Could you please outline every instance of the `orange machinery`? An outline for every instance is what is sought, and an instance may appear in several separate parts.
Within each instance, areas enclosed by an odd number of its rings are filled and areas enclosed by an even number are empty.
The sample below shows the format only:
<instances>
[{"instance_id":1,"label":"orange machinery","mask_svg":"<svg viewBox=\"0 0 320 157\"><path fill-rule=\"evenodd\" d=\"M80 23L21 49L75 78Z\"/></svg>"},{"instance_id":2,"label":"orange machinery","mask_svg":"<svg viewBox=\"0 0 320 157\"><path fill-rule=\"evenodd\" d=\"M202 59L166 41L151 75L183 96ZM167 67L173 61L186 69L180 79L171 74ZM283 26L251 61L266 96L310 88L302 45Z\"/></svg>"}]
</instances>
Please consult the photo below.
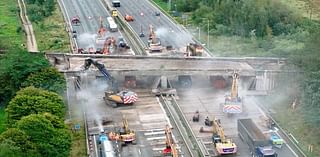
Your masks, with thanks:
<instances>
[{"instance_id":1,"label":"orange machinery","mask_svg":"<svg viewBox=\"0 0 320 157\"><path fill-rule=\"evenodd\" d=\"M166 140L166 147L163 151L163 155L166 157L178 157L178 153L177 150L176 145L173 140L172 131L171 133L171 128L167 125L165 130Z\"/></svg>"}]
</instances>

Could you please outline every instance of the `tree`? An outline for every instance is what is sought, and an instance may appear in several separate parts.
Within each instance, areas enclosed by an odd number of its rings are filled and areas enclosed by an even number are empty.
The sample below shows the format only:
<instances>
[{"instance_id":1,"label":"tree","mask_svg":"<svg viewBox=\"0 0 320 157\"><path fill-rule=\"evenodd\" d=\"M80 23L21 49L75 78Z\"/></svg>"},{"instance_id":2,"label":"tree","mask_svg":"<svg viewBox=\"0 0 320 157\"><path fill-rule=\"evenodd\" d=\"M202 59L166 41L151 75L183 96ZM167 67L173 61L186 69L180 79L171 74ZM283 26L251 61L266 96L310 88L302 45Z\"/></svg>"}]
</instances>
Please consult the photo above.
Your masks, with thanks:
<instances>
[{"instance_id":1,"label":"tree","mask_svg":"<svg viewBox=\"0 0 320 157\"><path fill-rule=\"evenodd\" d=\"M14 142L11 140L7 139L0 142L0 156L3 157L23 157L23 154L21 149L19 148L21 147L16 146Z\"/></svg>"},{"instance_id":2,"label":"tree","mask_svg":"<svg viewBox=\"0 0 320 157\"><path fill-rule=\"evenodd\" d=\"M17 128L23 131L30 137L30 141L34 144L41 156L52 157L65 157L69 156L70 149L71 145L71 136L70 132L66 129L55 128L51 121L47 119L45 115L35 114L31 114L31 115L24 117L20 120L17 123Z\"/></svg>"},{"instance_id":3,"label":"tree","mask_svg":"<svg viewBox=\"0 0 320 157\"><path fill-rule=\"evenodd\" d=\"M38 72L32 73L32 74L28 76L27 80L23 83L22 82L22 87L34 86L34 87L43 89L61 94L66 88L64 76L60 73L54 68L50 67L51 68L46 68L41 70Z\"/></svg>"},{"instance_id":4,"label":"tree","mask_svg":"<svg viewBox=\"0 0 320 157\"><path fill-rule=\"evenodd\" d=\"M10 144L11 142L14 146L18 147L21 154L21 155L31 157L31 156L36 157L40 156L37 152L33 144L28 140L30 140L28 136L22 131L16 128L11 128L7 130L0 135L0 142L2 143L6 143L7 140L10 140Z\"/></svg>"},{"instance_id":5,"label":"tree","mask_svg":"<svg viewBox=\"0 0 320 157\"><path fill-rule=\"evenodd\" d=\"M14 50L9 50L1 57L0 62L0 93L1 97L0 98L0 105L8 104L6 103L13 97L16 91L18 91L21 85L30 74L34 72L44 68L49 67L49 63L48 62L45 58L43 54L37 53L39 54L32 54L26 51L18 49Z\"/></svg>"},{"instance_id":6,"label":"tree","mask_svg":"<svg viewBox=\"0 0 320 157\"><path fill-rule=\"evenodd\" d=\"M65 107L63 102L62 97L55 93L40 89L32 87L27 87L18 91L16 96L10 101L8 107L7 105L6 111L8 114L8 121L9 125L13 124L18 120L25 116L32 114L43 113L47 112L59 117L59 118L63 118L64 114L64 111Z\"/></svg>"}]
</instances>

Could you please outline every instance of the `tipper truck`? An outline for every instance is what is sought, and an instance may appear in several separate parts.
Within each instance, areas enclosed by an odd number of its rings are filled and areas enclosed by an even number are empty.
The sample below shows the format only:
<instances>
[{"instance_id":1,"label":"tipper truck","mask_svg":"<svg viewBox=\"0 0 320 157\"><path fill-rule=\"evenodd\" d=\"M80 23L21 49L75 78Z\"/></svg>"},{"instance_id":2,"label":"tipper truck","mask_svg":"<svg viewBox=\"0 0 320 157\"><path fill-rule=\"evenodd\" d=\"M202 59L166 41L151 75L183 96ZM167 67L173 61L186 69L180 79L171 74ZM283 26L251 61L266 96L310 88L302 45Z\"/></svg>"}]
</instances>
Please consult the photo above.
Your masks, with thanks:
<instances>
[{"instance_id":1,"label":"tipper truck","mask_svg":"<svg viewBox=\"0 0 320 157\"><path fill-rule=\"evenodd\" d=\"M240 137L244 142L248 144L249 148L253 157L277 157L277 154L273 148L271 143L270 142L264 135L261 131L255 124L252 120L253 119L238 119L237 125L238 127L238 133Z\"/></svg>"}]
</instances>

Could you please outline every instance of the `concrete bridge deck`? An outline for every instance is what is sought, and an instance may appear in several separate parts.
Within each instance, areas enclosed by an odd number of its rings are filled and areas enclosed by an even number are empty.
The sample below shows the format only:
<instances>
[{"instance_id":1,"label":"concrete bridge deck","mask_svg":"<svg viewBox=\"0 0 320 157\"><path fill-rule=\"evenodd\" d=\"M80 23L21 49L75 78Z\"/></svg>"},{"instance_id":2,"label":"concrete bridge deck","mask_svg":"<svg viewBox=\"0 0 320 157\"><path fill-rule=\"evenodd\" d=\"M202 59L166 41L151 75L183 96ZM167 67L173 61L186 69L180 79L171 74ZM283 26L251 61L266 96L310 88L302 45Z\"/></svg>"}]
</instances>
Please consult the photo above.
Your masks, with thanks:
<instances>
[{"instance_id":1,"label":"concrete bridge deck","mask_svg":"<svg viewBox=\"0 0 320 157\"><path fill-rule=\"evenodd\" d=\"M187 75L210 75L231 76L232 72L235 70L239 72L241 76L256 76L257 69L255 69L255 65L268 64L275 65L280 68L285 59L273 58L253 58L251 57L241 58L211 57L207 58L199 57L189 57L185 58L181 57L160 57L138 56L102 55L92 55L88 54L84 55L48 53L46 55L50 62L60 70L61 72L74 73L83 69L84 60L89 57L95 59L104 64L108 71L118 73L122 75L164 75L168 76Z\"/></svg>"}]
</instances>

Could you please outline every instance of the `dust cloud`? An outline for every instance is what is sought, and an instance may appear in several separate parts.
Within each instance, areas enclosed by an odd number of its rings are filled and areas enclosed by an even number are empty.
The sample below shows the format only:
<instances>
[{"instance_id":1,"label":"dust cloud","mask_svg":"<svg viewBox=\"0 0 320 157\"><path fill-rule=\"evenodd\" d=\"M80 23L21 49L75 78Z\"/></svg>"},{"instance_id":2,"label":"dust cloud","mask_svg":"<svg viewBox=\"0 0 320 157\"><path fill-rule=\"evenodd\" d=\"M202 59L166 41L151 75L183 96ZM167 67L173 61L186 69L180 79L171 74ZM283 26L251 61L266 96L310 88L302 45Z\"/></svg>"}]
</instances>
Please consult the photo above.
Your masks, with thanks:
<instances>
[{"instance_id":1,"label":"dust cloud","mask_svg":"<svg viewBox=\"0 0 320 157\"><path fill-rule=\"evenodd\" d=\"M182 47L185 46L188 41L192 41L192 36L188 34L179 32L176 32L172 29L165 28L163 27L158 27L155 32L157 36L161 39L170 39L170 44L175 43L175 45L181 45Z\"/></svg>"},{"instance_id":2,"label":"dust cloud","mask_svg":"<svg viewBox=\"0 0 320 157\"><path fill-rule=\"evenodd\" d=\"M104 92L108 85L105 81L94 79L96 78L89 78L87 72L83 72L82 74L81 72L81 90L77 92L78 103L77 105L81 107L82 110L86 112L87 116L90 117L95 120L97 125L99 126L99 130L103 129L102 125L102 121L105 115L104 116L103 110L100 109L104 107L103 96Z\"/></svg>"},{"instance_id":3,"label":"dust cloud","mask_svg":"<svg viewBox=\"0 0 320 157\"><path fill-rule=\"evenodd\" d=\"M78 41L79 45L83 46L81 47L87 49L91 47L95 48L95 43L97 35L96 34L82 33L84 34L80 34L78 38Z\"/></svg>"}]
</instances>

